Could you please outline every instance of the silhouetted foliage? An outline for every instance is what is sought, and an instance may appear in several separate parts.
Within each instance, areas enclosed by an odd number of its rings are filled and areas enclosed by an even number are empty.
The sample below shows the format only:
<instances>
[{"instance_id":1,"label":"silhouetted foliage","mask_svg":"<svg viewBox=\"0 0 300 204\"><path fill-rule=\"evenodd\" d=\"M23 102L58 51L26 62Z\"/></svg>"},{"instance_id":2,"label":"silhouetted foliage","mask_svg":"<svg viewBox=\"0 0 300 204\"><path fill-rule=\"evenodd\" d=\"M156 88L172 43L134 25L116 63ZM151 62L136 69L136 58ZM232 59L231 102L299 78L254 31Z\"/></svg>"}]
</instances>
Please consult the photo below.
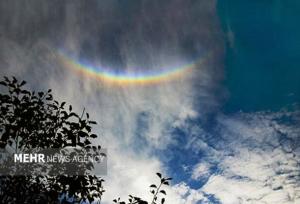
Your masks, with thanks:
<instances>
[{"instance_id":1,"label":"silhouetted foliage","mask_svg":"<svg viewBox=\"0 0 300 204\"><path fill-rule=\"evenodd\" d=\"M63 148L67 146L89 148L100 148L91 145L91 138L95 138L98 136L92 133L92 125L97 123L89 119L89 114L84 111L79 115L72 111L72 105L66 106L66 102L59 103L58 101L54 100L50 89L45 92L32 92L23 88L26 83L25 81L20 82L14 77L11 79L5 77L0 83L4 92L0 94L0 148L11 148L17 153L30 149ZM94 194L100 197L104 191L102 184L104 180L96 176L89 175L67 176L26 176L2 177L0 181L0 200L5 203L46 203L57 202L58 194L64 193L68 189L69 194L81 197L84 195Z\"/></svg>"},{"instance_id":2,"label":"silhouetted foliage","mask_svg":"<svg viewBox=\"0 0 300 204\"><path fill-rule=\"evenodd\" d=\"M159 176L160 181L159 185L154 184L150 185L150 193L154 195L150 204L164 204L165 202L165 197L167 194L165 190L164 191L163 186L167 186L169 185L169 181L173 179L171 178L165 178L159 173L157 173L158 178ZM148 202L141 199L141 198L130 195L129 194L129 198L127 204L148 204ZM113 202L117 204L126 204L126 202L121 200L119 197L118 199L114 199Z\"/></svg>"},{"instance_id":3,"label":"silhouetted foliage","mask_svg":"<svg viewBox=\"0 0 300 204\"><path fill-rule=\"evenodd\" d=\"M93 146L91 140L98 137L92 131L92 125L97 124L95 121L90 120L89 115L84 109L80 115L74 112L71 105L67 106L65 101L61 103L53 99L51 88L45 92L37 92L26 90L23 86L27 83L24 81L19 82L15 77L9 78L4 76L4 80L0 81L0 90L4 92L0 94L0 149L8 148L12 149L16 153L22 152L28 149L63 148L70 146L73 147L80 147L88 149L101 149L101 146ZM0 176L0 203L22 204L51 203L73 203L84 200L94 201L99 204L104 192L103 185L104 180L97 176L86 173L85 175L67 176L69 175L51 176ZM170 178L163 178L159 172L157 175L160 179L159 185L152 184L149 191L154 195L151 204L164 204L166 192L162 187L169 184ZM140 198L129 195L128 204L143 204L148 203ZM114 203L125 204L120 198L113 201Z\"/></svg>"},{"instance_id":4,"label":"silhouetted foliage","mask_svg":"<svg viewBox=\"0 0 300 204\"><path fill-rule=\"evenodd\" d=\"M59 148L69 146L75 146L86 147L91 145L90 138L95 138L98 136L91 133L91 125L97 122L89 120L89 114L87 113L80 116L72 111L72 106L70 105L66 111L66 102L59 103L58 101L54 100L50 89L46 92L31 92L23 88L26 82L22 81L20 84L15 77L11 81L5 76L5 80L0 82L0 84L7 88L8 94L0 94L0 101L1 105L0 112L0 134L2 132L0 144L3 149L7 145L15 144L16 152L20 149L29 148Z\"/></svg>"}]
</instances>

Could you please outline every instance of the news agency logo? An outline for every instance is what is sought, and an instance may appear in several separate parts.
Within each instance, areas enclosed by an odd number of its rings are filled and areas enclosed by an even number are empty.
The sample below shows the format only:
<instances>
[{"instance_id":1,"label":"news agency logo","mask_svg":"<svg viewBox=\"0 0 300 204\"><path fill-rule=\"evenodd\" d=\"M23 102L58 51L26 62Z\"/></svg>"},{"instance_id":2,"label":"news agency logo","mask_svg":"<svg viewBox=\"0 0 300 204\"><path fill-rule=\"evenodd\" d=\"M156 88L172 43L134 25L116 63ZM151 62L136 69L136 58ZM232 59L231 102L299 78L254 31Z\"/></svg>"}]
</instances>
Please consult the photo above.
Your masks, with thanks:
<instances>
[{"instance_id":1,"label":"news agency logo","mask_svg":"<svg viewBox=\"0 0 300 204\"><path fill-rule=\"evenodd\" d=\"M27 153L23 154L14 154L14 162L17 163L64 163L79 162L86 163L90 162L97 163L102 163L104 160L106 156L104 153L102 153L98 155L72 155L74 156L66 155L47 155L39 153L40 154L34 153Z\"/></svg>"},{"instance_id":2,"label":"news agency logo","mask_svg":"<svg viewBox=\"0 0 300 204\"><path fill-rule=\"evenodd\" d=\"M14 162L17 163L17 162L24 163L33 163L31 162L38 163L44 163L46 162L45 157L45 155L43 154L38 154L34 153L36 154L14 154Z\"/></svg>"},{"instance_id":3,"label":"news agency logo","mask_svg":"<svg viewBox=\"0 0 300 204\"><path fill-rule=\"evenodd\" d=\"M4 151L0 151L0 176L3 175L54 175L52 176L61 175L85 175L87 172L91 174L98 175L107 175L107 149L87 149L67 148L64 149L46 149L38 151L34 150L30 150L25 152L19 153L11 153Z\"/></svg>"}]
</instances>

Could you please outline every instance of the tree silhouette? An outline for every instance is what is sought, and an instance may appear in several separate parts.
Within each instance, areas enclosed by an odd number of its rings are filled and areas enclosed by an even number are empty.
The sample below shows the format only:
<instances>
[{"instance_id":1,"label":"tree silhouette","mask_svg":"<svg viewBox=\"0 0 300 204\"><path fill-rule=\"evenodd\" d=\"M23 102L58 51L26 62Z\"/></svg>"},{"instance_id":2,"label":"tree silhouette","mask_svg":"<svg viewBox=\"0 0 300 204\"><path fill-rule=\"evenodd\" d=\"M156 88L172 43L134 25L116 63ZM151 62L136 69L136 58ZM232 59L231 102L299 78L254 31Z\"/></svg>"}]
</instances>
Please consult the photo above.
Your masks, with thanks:
<instances>
[{"instance_id":1,"label":"tree silhouette","mask_svg":"<svg viewBox=\"0 0 300 204\"><path fill-rule=\"evenodd\" d=\"M92 132L92 125L97 123L89 119L89 114L84 111L80 116L76 113L72 111L72 107L70 104L66 109L66 102L59 103L58 101L54 100L50 89L46 92L34 92L24 89L25 81L20 82L14 77L11 79L4 77L4 81L0 81L4 92L0 94L0 132L1 136L0 143L0 148L5 148L9 147L17 153L30 149L61 148L68 147L99 148L91 145L91 139L98 136ZM49 203L57 201L58 194L62 193L68 189L69 193L79 196L85 194L96 193L100 198L104 191L102 184L104 180L97 176L85 174L87 175L66 176L68 175L54 176L27 176L1 177L1 191L0 200L9 203L25 203L27 202L34 203L38 202L43 203Z\"/></svg>"},{"instance_id":2,"label":"tree silhouette","mask_svg":"<svg viewBox=\"0 0 300 204\"><path fill-rule=\"evenodd\" d=\"M78 147L88 149L100 150L101 146L92 146L92 139L99 137L92 132L92 126L98 123L89 119L89 115L84 109L80 115L73 111L71 105L67 106L65 102L59 102L54 100L51 89L45 92L38 92L30 91L24 88L26 81L18 81L15 77L9 78L4 76L4 80L0 81L0 100L0 149L10 148L16 153L23 152L30 149L40 149L55 148ZM25 203L59 203L68 203L67 200L73 198L72 204L77 200L93 200L99 202L104 192L103 185L104 179L84 171L84 174L76 175L68 175L50 176L48 175L0 176L0 200L4 203L14 203L18 204ZM162 189L163 185L169 185L168 181L172 178L163 178L160 173L157 173L160 179L160 183L157 187L154 183L150 186L153 197L151 204L165 203L165 197L160 198L160 195L166 195L166 191ZM129 204L138 203L148 203L142 199L129 195ZM122 204L126 202L117 199L112 202Z\"/></svg>"},{"instance_id":3,"label":"tree silhouette","mask_svg":"<svg viewBox=\"0 0 300 204\"><path fill-rule=\"evenodd\" d=\"M160 173L156 173L160 180L159 186L154 184L150 185L150 193L154 195L153 196L151 203L150 201L150 204L164 204L165 202L165 197L167 194L165 190L164 191L163 186L167 186L169 185L169 181L173 179L171 178L164 178ZM138 197L137 197L130 195L129 194L128 204L147 204L149 203L145 201ZM124 201L119 201L121 200L119 197L118 199L114 199L113 202L117 204L126 204L126 202Z\"/></svg>"}]
</instances>

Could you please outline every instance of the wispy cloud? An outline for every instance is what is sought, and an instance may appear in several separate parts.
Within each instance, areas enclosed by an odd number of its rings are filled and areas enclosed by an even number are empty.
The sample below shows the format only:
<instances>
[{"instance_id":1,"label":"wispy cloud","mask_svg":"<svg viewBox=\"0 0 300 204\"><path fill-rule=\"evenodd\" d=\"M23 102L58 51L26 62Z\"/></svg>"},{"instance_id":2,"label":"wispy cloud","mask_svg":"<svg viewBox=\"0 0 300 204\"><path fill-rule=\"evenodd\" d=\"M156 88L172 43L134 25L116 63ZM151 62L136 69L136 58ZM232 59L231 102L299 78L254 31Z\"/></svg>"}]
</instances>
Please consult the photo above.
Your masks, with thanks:
<instances>
[{"instance_id":1,"label":"wispy cloud","mask_svg":"<svg viewBox=\"0 0 300 204\"><path fill-rule=\"evenodd\" d=\"M204 176L208 176L210 173L210 164L209 164L205 162L200 162L202 163L198 163L193 169L192 174L192 179L195 179L196 180Z\"/></svg>"},{"instance_id":2,"label":"wispy cloud","mask_svg":"<svg viewBox=\"0 0 300 204\"><path fill-rule=\"evenodd\" d=\"M299 195L300 190L299 179L299 160L300 156L299 151L299 113L296 111L283 111L275 113L269 112L245 113L241 113L231 116L219 116L219 133L223 139L219 141L223 145L218 148L219 155L216 160L210 161L218 164L218 171L210 174L209 179L203 187L197 190L209 195L212 195L223 203L298 203L300 198ZM196 173L201 163L193 169ZM204 168L202 166L202 172L206 172ZM201 144L199 148L204 147ZM192 177L196 176L192 173Z\"/></svg>"},{"instance_id":3,"label":"wispy cloud","mask_svg":"<svg viewBox=\"0 0 300 204\"><path fill-rule=\"evenodd\" d=\"M218 91L223 76L221 62L223 44L215 9L215 1L152 1L140 1L135 4L124 5L117 1L46 1L42 3L34 0L23 2L10 0L0 2L0 75L15 75L28 81L32 89L45 89L52 88L57 98L70 102L79 113L84 108L101 124L93 129L101 136L96 142L108 148L108 174L105 178L107 191L104 195L104 203L111 203L112 199L119 196L125 199L129 193L144 197L148 197L148 185L155 181L155 172L160 171L165 172L166 168L159 155L152 154L178 144L184 153L188 152L199 157L198 162L187 167L192 181L202 183L202 188L192 188L188 181L179 183L169 188L169 204L208 203L214 199L226 204L241 203L300 203L299 174L300 144L299 113L290 111L245 113L230 115L218 114L219 98ZM174 81L151 86L109 86L101 81L79 74L64 66L57 54L57 49L64 49L72 53L77 59L118 69L128 70L134 67L155 69L193 60L210 53L204 64L195 68L192 73ZM214 117L212 131L202 125L212 111ZM182 144L173 133L173 129L180 129L187 136ZM200 120L199 124L189 123L195 120Z\"/></svg>"},{"instance_id":4,"label":"wispy cloud","mask_svg":"<svg viewBox=\"0 0 300 204\"><path fill-rule=\"evenodd\" d=\"M31 88L36 89L43 89L52 88L57 98L71 103L79 113L85 106L91 117L101 124L94 129L101 136L97 142L108 148L108 160L107 191L104 197L104 202L109 202L118 195L123 198L132 193L143 197L147 195L148 185L155 181L154 173L158 171L164 172L165 168L158 156L150 156L158 149L164 149L175 141L171 132L172 128L185 127L188 120L199 117L198 111L201 110L201 117L215 109L218 105L214 92L218 87L219 81L222 77L221 67L218 62L222 54L222 41L219 35L214 1L203 1L191 2L187 1L157 2L141 1L135 4L121 5L120 1L92 1L88 3L84 1L52 1L41 3L37 1L29 1L25 4L14 1L6 2L2 1L0 6L1 16L0 59L2 75L15 75L28 81ZM80 60L88 60L97 64L121 68L125 70L134 67L142 67L150 69L154 69L193 60L210 52L210 56L206 61L204 65L196 67L192 73L177 80L152 86L136 86L112 87L94 79L84 76L64 67L57 54L57 50L62 48L67 50ZM194 203L194 198L186 198L180 199L181 195L177 190L170 190L173 199L170 203ZM190 191L191 195L200 196L196 192Z\"/></svg>"}]
</instances>

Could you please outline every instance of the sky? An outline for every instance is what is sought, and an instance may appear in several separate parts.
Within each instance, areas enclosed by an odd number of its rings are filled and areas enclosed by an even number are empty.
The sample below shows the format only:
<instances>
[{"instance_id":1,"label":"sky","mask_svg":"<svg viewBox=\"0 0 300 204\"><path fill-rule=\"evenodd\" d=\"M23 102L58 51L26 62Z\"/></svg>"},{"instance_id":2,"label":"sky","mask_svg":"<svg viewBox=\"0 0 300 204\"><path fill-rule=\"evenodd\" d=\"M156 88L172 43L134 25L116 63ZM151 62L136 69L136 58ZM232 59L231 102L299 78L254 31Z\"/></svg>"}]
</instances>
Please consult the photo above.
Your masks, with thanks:
<instances>
[{"instance_id":1,"label":"sky","mask_svg":"<svg viewBox=\"0 0 300 204\"><path fill-rule=\"evenodd\" d=\"M197 204L282 203L291 204L300 202L300 114L299 110L300 90L300 30L298 23L300 16L300 3L296 0L285 1L277 0L272 1L204 0L127 1L113 0L68 1L58 0L45 1L35 0L22 1L12 0L0 0L0 76L15 76L28 82L28 88L35 90L46 90L51 87L56 98L69 103L80 113L84 107L99 124L93 128L100 137L93 142L108 149L108 174L104 176L106 192L103 197L103 203L110 203L115 198L120 197L125 200L129 193L149 199L148 186L157 180L155 173L159 172L174 178L168 190L167 203L178 204Z\"/></svg>"}]
</instances>

